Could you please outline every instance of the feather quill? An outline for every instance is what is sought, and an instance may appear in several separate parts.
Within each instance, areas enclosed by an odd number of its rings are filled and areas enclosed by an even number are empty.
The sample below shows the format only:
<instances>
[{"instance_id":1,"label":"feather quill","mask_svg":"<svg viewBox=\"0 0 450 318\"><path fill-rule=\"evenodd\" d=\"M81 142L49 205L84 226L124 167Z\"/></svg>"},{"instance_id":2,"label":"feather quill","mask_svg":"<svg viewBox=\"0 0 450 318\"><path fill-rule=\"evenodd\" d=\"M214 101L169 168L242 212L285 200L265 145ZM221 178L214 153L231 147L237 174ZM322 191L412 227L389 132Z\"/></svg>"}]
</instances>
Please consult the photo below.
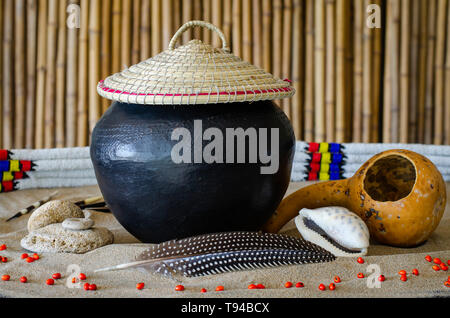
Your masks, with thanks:
<instances>
[{"instance_id":1,"label":"feather quill","mask_svg":"<svg viewBox=\"0 0 450 318\"><path fill-rule=\"evenodd\" d=\"M186 277L195 277L234 271L296 264L315 263L333 261L335 256L319 246L305 240L285 235L259 232L224 232L196 236L178 240L173 240L156 245L140 254L135 261L96 270L95 272L133 268L140 268L149 273L159 273L165 276L172 277L176 275L182 275Z\"/></svg>"}]
</instances>

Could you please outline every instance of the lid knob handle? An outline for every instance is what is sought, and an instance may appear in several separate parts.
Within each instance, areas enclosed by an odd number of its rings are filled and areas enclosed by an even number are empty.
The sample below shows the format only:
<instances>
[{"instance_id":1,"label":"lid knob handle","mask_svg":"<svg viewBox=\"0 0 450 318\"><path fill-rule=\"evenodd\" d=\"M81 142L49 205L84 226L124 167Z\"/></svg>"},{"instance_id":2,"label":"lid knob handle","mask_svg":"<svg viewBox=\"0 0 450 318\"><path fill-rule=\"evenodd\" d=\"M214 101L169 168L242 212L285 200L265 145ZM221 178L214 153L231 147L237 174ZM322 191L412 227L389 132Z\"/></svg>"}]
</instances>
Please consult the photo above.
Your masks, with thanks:
<instances>
[{"instance_id":1,"label":"lid knob handle","mask_svg":"<svg viewBox=\"0 0 450 318\"><path fill-rule=\"evenodd\" d=\"M221 38L222 44L222 49L227 52L231 51L228 47L227 42L225 36L221 30L214 25L204 21L194 20L186 23L182 25L174 35L171 40L169 44L169 49L172 50L174 49L176 43L181 35L187 30L191 28L198 27L204 27L216 32L219 36Z\"/></svg>"}]
</instances>

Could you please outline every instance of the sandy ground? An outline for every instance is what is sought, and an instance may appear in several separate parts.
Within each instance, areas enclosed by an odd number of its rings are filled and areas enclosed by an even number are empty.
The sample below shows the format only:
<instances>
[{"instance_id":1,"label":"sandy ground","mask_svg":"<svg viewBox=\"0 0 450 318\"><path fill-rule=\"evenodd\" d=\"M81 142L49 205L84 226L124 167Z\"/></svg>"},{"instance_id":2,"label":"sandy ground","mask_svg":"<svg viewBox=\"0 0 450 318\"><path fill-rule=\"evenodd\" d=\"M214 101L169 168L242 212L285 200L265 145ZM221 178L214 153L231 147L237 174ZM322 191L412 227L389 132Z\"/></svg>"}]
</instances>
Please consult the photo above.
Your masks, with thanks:
<instances>
[{"instance_id":1,"label":"sandy ground","mask_svg":"<svg viewBox=\"0 0 450 318\"><path fill-rule=\"evenodd\" d=\"M0 275L7 274L11 276L11 281L0 281L0 296L7 297L184 297L194 298L209 297L262 298L338 297L450 297L450 289L442 284L450 274L450 270L435 272L424 258L427 254L447 261L450 257L450 202L438 228L426 243L419 247L407 249L389 247L372 243L364 264L357 263L355 258L339 258L331 263L285 266L267 269L235 272L198 278L183 278L182 283L185 287L184 292L176 292L174 288L178 282L153 274L146 274L134 269L112 272L92 273L96 269L133 260L137 254L146 249L149 245L140 243L123 228L111 214L92 213L97 226L105 226L115 234L115 243L82 255L70 254L42 254L39 260L32 263L27 263L19 257L26 251L20 247L20 239L27 234L26 226L29 215L5 223L6 219L17 211L52 192L53 189L26 190L0 194L0 243L8 246L7 250L0 251L0 255L8 257L8 263L0 263ZM76 200L100 194L97 186L60 190L56 198ZM78 270L88 275L87 282L97 284L98 291L86 291L71 283L71 279ZM386 278L379 288L368 286L376 275L367 267L375 263ZM319 291L317 287L321 283L328 285L335 275L339 275L342 281L334 291ZM404 282L399 279L398 270L405 269L409 274L414 267L421 273L418 277L408 274L408 281ZM292 220L281 231L290 235L299 236ZM57 271L63 275L52 287L44 283ZM304 282L305 288L283 288L286 281L297 282ZM252 283L263 283L267 289L248 290L247 286ZM307 184L305 183L292 183L287 194ZM144 290L136 290L137 282L145 282ZM214 291L217 285L223 285L226 289L221 292ZM28 283L24 284L19 281L20 276L28 277ZM358 279L356 275L359 271L365 273L366 278ZM208 293L200 293L200 288L206 288Z\"/></svg>"}]
</instances>

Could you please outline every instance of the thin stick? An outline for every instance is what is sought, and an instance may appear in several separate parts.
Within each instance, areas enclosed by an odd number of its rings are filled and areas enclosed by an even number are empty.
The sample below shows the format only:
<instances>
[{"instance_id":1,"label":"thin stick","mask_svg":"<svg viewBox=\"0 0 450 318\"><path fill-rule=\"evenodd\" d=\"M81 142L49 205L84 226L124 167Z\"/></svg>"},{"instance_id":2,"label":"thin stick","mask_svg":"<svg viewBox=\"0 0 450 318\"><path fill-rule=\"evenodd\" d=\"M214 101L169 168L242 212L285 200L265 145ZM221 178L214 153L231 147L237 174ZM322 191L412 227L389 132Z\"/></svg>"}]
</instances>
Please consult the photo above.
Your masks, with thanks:
<instances>
[{"instance_id":1,"label":"thin stick","mask_svg":"<svg viewBox=\"0 0 450 318\"><path fill-rule=\"evenodd\" d=\"M232 37L232 50L234 54L240 57L242 57L242 42L241 44L242 38L242 26L241 28L242 22L241 11L242 5L241 0L233 0L233 6L232 4L233 12Z\"/></svg>"},{"instance_id":2,"label":"thin stick","mask_svg":"<svg viewBox=\"0 0 450 318\"><path fill-rule=\"evenodd\" d=\"M336 52L335 37L335 0L330 0L325 3L326 17L326 49L325 53L326 57L325 73L326 85L325 98L326 112L325 116L326 122L326 140L330 142L335 141L335 103L336 93L335 84L336 80L335 69L335 56Z\"/></svg>"},{"instance_id":3,"label":"thin stick","mask_svg":"<svg viewBox=\"0 0 450 318\"><path fill-rule=\"evenodd\" d=\"M154 56L160 53L161 51L161 1L159 0L152 0L151 3L151 50L152 54L150 55Z\"/></svg>"},{"instance_id":4,"label":"thin stick","mask_svg":"<svg viewBox=\"0 0 450 318\"><path fill-rule=\"evenodd\" d=\"M1 55L2 53L2 57L0 59L0 77L1 75L0 84L0 114L3 115L3 52L0 52ZM3 43L3 26L4 12L3 8L4 8L3 4L3 0L0 0L0 43ZM4 148L3 147L3 122L4 121L0 120L0 149Z\"/></svg>"},{"instance_id":5,"label":"thin stick","mask_svg":"<svg viewBox=\"0 0 450 318\"><path fill-rule=\"evenodd\" d=\"M303 89L304 85L304 47L303 36L304 32L303 15L303 5L302 0L294 0L293 5L294 12L293 13L293 46L292 77L294 88L297 91L292 100L292 123L297 140L303 140L303 103L304 93Z\"/></svg>"},{"instance_id":6,"label":"thin stick","mask_svg":"<svg viewBox=\"0 0 450 318\"><path fill-rule=\"evenodd\" d=\"M113 0L112 17L112 58L111 73L115 73L121 71L121 32L122 28L121 24L122 8L122 0Z\"/></svg>"},{"instance_id":7,"label":"thin stick","mask_svg":"<svg viewBox=\"0 0 450 318\"><path fill-rule=\"evenodd\" d=\"M399 117L400 113L399 96L399 82L400 78L399 69L399 58L398 54L399 50L399 42L400 20L400 3L395 0L390 0L388 4L389 4L392 13L390 22L391 28L391 36L392 43L390 44L391 50L389 51L391 64L390 65L391 80L390 80L389 84L391 88L391 101L390 105L391 119L391 137L392 142L399 142Z\"/></svg>"},{"instance_id":8,"label":"thin stick","mask_svg":"<svg viewBox=\"0 0 450 318\"><path fill-rule=\"evenodd\" d=\"M372 62L373 40L373 29L367 27L363 20L362 30L363 40L362 38L363 62L363 90L362 101L363 105L362 122L362 142L368 143L372 140L371 136L372 118L372 112L373 108L372 104L373 100L372 95L372 81L373 75ZM370 0L365 0L363 8L365 8L370 4Z\"/></svg>"},{"instance_id":9,"label":"thin stick","mask_svg":"<svg viewBox=\"0 0 450 318\"><path fill-rule=\"evenodd\" d=\"M446 19L446 11L448 0L438 0L437 23L436 49L434 65L435 71L435 91L434 101L435 105L434 118L434 144L442 144L444 137L444 131L443 127L444 119L444 84L445 76L444 69L445 61Z\"/></svg>"},{"instance_id":10,"label":"thin stick","mask_svg":"<svg viewBox=\"0 0 450 318\"><path fill-rule=\"evenodd\" d=\"M418 89L418 139L417 139L419 143L424 143L425 139L425 103L426 81L426 71L427 49L427 37L428 27L427 23L428 7L428 0L421 0L420 5L420 24L419 55L419 63L418 76L419 80Z\"/></svg>"},{"instance_id":11,"label":"thin stick","mask_svg":"<svg viewBox=\"0 0 450 318\"><path fill-rule=\"evenodd\" d=\"M162 13L164 17L163 21L163 27L162 31L163 35L162 40L162 48L167 49L169 43L171 38L172 37L174 32L173 29L173 3L174 2L166 0L162 2Z\"/></svg>"},{"instance_id":12,"label":"thin stick","mask_svg":"<svg viewBox=\"0 0 450 318\"><path fill-rule=\"evenodd\" d=\"M173 25L172 30L173 28L174 32L180 28L182 24L181 21L181 11L182 13L181 4L182 0L172 0L173 2Z\"/></svg>"},{"instance_id":13,"label":"thin stick","mask_svg":"<svg viewBox=\"0 0 450 318\"><path fill-rule=\"evenodd\" d=\"M353 95L353 142L362 142L362 106L363 68L363 59L362 36L364 25L364 20L365 12L363 6L363 1L354 1L355 9L354 37L353 39L354 43L355 55L353 77L354 94Z\"/></svg>"},{"instance_id":14,"label":"thin stick","mask_svg":"<svg viewBox=\"0 0 450 318\"><path fill-rule=\"evenodd\" d=\"M37 49L36 44L37 16L37 1L33 0L27 0L27 12L26 51L26 83L27 81L26 90L26 115L25 124L27 128L25 131L25 148L32 148L34 145L34 127L35 121L34 121L36 94L36 57Z\"/></svg>"},{"instance_id":15,"label":"thin stick","mask_svg":"<svg viewBox=\"0 0 450 318\"><path fill-rule=\"evenodd\" d=\"M420 1L412 1L412 12L411 21L415 22L413 24L412 22L411 39L410 72L411 70L409 96L410 104L408 126L409 126L408 135L408 142L415 142L417 139L417 127L418 105L418 80L419 54L420 22Z\"/></svg>"},{"instance_id":16,"label":"thin stick","mask_svg":"<svg viewBox=\"0 0 450 318\"><path fill-rule=\"evenodd\" d=\"M325 5L324 0L315 0L315 45L314 49L315 73L314 81L315 89L315 114L314 118L315 128L315 140L318 142L322 142L326 140L325 123L325 53L324 55L325 47L325 30L324 26L325 18Z\"/></svg>"},{"instance_id":17,"label":"thin stick","mask_svg":"<svg viewBox=\"0 0 450 318\"><path fill-rule=\"evenodd\" d=\"M228 41L232 40L231 39L230 37L231 33L229 30L230 30L226 25L222 25L222 13L223 11L224 17L224 21L225 19L226 11L224 7L222 11L222 2L221 0L212 0L212 23L224 32L224 34ZM212 43L213 47L221 47L221 45L220 40L218 36L213 35L212 38ZM231 0L227 0L228 3ZM226 21L230 23L232 22L230 21ZM226 32L229 31L228 33Z\"/></svg>"},{"instance_id":18,"label":"thin stick","mask_svg":"<svg viewBox=\"0 0 450 318\"><path fill-rule=\"evenodd\" d=\"M193 10L192 19L195 20L202 20L202 0L191 0L193 3ZM193 29L193 39L198 39L202 40L202 34L204 30L204 28L198 28L198 27Z\"/></svg>"},{"instance_id":19,"label":"thin stick","mask_svg":"<svg viewBox=\"0 0 450 318\"><path fill-rule=\"evenodd\" d=\"M450 2L447 7L447 41L446 54L445 77L445 82L447 85L445 91L445 119L447 123L450 122L450 90L448 87L448 83L450 83ZM445 127L445 144L450 145L450 125L446 124Z\"/></svg>"},{"instance_id":20,"label":"thin stick","mask_svg":"<svg viewBox=\"0 0 450 318\"><path fill-rule=\"evenodd\" d=\"M88 42L89 20L89 0L81 0L81 25L79 37L79 61L78 65L79 69L78 86L78 94L79 92L78 100L77 133L77 146L85 146L88 141L88 90Z\"/></svg>"},{"instance_id":21,"label":"thin stick","mask_svg":"<svg viewBox=\"0 0 450 318\"><path fill-rule=\"evenodd\" d=\"M133 0L132 5L133 3L132 24L132 41L131 64L136 64L141 61L140 60L140 34L139 36L140 28L140 20L141 4L141 0ZM168 14L167 18L171 17L172 14ZM170 3L170 1L166 2Z\"/></svg>"},{"instance_id":22,"label":"thin stick","mask_svg":"<svg viewBox=\"0 0 450 318\"><path fill-rule=\"evenodd\" d=\"M373 107L372 112L371 135L371 142L379 142L381 135L379 130L380 112L380 102L381 84L382 80L381 76L382 72L381 66L382 56L382 39L381 37L383 32L381 28L376 28L372 30L374 39L372 58L373 59L372 86L372 97L373 101L372 106ZM375 0L374 3L381 7L381 0Z\"/></svg>"},{"instance_id":23,"label":"thin stick","mask_svg":"<svg viewBox=\"0 0 450 318\"><path fill-rule=\"evenodd\" d=\"M253 63L253 59L252 50L253 46L252 37L252 4L251 0L242 0L242 56L244 60L250 63Z\"/></svg>"},{"instance_id":24,"label":"thin stick","mask_svg":"<svg viewBox=\"0 0 450 318\"><path fill-rule=\"evenodd\" d=\"M292 76L291 69L292 51L292 8L293 10L292 0L284 0L283 5L283 11L282 34L283 44L282 47L282 60L277 62L282 64L282 79L287 78L291 80ZM281 104L285 113L288 117L288 118L292 118L291 105L291 98L287 99L282 99Z\"/></svg>"},{"instance_id":25,"label":"thin stick","mask_svg":"<svg viewBox=\"0 0 450 318\"><path fill-rule=\"evenodd\" d=\"M25 136L24 132L25 130L25 92L26 88L25 75L25 23L24 25L25 17L25 0L14 1L15 5L14 28L14 79L15 83L14 88L15 97L14 114L14 146L17 148L23 148Z\"/></svg>"},{"instance_id":26,"label":"thin stick","mask_svg":"<svg viewBox=\"0 0 450 318\"><path fill-rule=\"evenodd\" d=\"M103 0L101 10L102 14L101 21L102 25L101 36L101 78L104 79L111 74L111 27L112 5L111 0ZM105 98L101 98L102 108L102 114L106 111L110 104L109 100Z\"/></svg>"},{"instance_id":27,"label":"thin stick","mask_svg":"<svg viewBox=\"0 0 450 318\"><path fill-rule=\"evenodd\" d=\"M259 67L263 67L262 35L261 24L262 26L262 21L261 0L253 0L252 5L252 18L253 26L252 24L253 36L252 40L253 44L253 64Z\"/></svg>"},{"instance_id":28,"label":"thin stick","mask_svg":"<svg viewBox=\"0 0 450 318\"><path fill-rule=\"evenodd\" d=\"M202 3L202 20L207 22L211 22L212 21L211 8L211 0L203 0ZM203 28L203 32L202 37L203 41L208 44L211 44L211 35L212 35L211 31L206 28Z\"/></svg>"},{"instance_id":29,"label":"thin stick","mask_svg":"<svg viewBox=\"0 0 450 318\"><path fill-rule=\"evenodd\" d=\"M336 142L344 142L345 138L346 124L345 126L346 97L345 92L346 88L345 63L346 34L345 23L345 13L346 5L345 0L336 0L336 26L337 24L336 33L336 137ZM315 60L314 63L318 63Z\"/></svg>"},{"instance_id":30,"label":"thin stick","mask_svg":"<svg viewBox=\"0 0 450 318\"><path fill-rule=\"evenodd\" d=\"M222 1L223 7L223 18L221 19L222 25L222 29L227 39L230 41L232 40L232 1L230 0L224 0ZM216 35L215 38L219 38Z\"/></svg>"},{"instance_id":31,"label":"thin stick","mask_svg":"<svg viewBox=\"0 0 450 318\"><path fill-rule=\"evenodd\" d=\"M3 52L3 106L3 144L5 148L11 148L13 144L14 122L13 124L14 105L13 86L14 82L13 73L13 32L14 2L10 1L5 1L4 5Z\"/></svg>"},{"instance_id":32,"label":"thin stick","mask_svg":"<svg viewBox=\"0 0 450 318\"><path fill-rule=\"evenodd\" d=\"M282 36L283 26L282 28L283 20L283 4L282 0L272 0L272 12L273 16L272 31L272 44L271 46L273 54L272 57L272 72L274 76L278 77L282 77L282 69L281 65L282 55L282 51L283 43Z\"/></svg>"},{"instance_id":33,"label":"thin stick","mask_svg":"<svg viewBox=\"0 0 450 318\"><path fill-rule=\"evenodd\" d=\"M306 68L305 79L305 102L304 137L305 141L311 142L314 141L314 124L313 126L314 118L314 71L314 39L315 33L314 24L314 0L307 0L306 5L306 19L305 23L306 29L306 57L305 62Z\"/></svg>"},{"instance_id":34,"label":"thin stick","mask_svg":"<svg viewBox=\"0 0 450 318\"><path fill-rule=\"evenodd\" d=\"M408 115L410 103L409 99L410 81L410 45L411 41L410 36L411 35L410 8L411 3L407 0L402 0L401 7L401 53L400 62L400 128L399 141L402 143L408 143Z\"/></svg>"},{"instance_id":35,"label":"thin stick","mask_svg":"<svg viewBox=\"0 0 450 318\"><path fill-rule=\"evenodd\" d=\"M132 0L122 0L122 13L121 20L122 18L121 27L122 25L121 34L121 67L123 68L131 66L131 26L132 4Z\"/></svg>"},{"instance_id":36,"label":"thin stick","mask_svg":"<svg viewBox=\"0 0 450 318\"><path fill-rule=\"evenodd\" d=\"M426 89L425 112L425 143L432 143L433 139L433 112L435 107L433 89L435 84L434 77L434 72L436 37L436 7L437 3L436 0L429 0L428 3L428 25L427 48L426 81Z\"/></svg>"},{"instance_id":37,"label":"thin stick","mask_svg":"<svg viewBox=\"0 0 450 318\"><path fill-rule=\"evenodd\" d=\"M140 60L144 60L148 59L151 55L150 38L151 38L150 29L150 0L142 0L141 20L140 37Z\"/></svg>"},{"instance_id":38,"label":"thin stick","mask_svg":"<svg viewBox=\"0 0 450 318\"><path fill-rule=\"evenodd\" d=\"M66 98L66 147L75 147L77 143L77 137L76 133L77 127L77 114L78 76L77 72L78 68L78 39L77 41L78 33L78 29L73 27L67 29L67 57L66 90L67 93ZM74 0L70 0L70 4L78 4L78 1Z\"/></svg>"},{"instance_id":39,"label":"thin stick","mask_svg":"<svg viewBox=\"0 0 450 318\"><path fill-rule=\"evenodd\" d=\"M193 2L191 1L183 1L182 4L182 23L185 23L191 20L193 20ZM182 36L182 43L185 44L189 41L193 39L193 32L192 28L186 31Z\"/></svg>"},{"instance_id":40,"label":"thin stick","mask_svg":"<svg viewBox=\"0 0 450 318\"><path fill-rule=\"evenodd\" d=\"M65 146L65 109L66 105L65 94L65 85L66 63L67 60L66 55L66 14L67 4L66 0L58 1L59 6L58 11L58 40L57 50L56 67L56 137L56 147L60 148Z\"/></svg>"},{"instance_id":41,"label":"thin stick","mask_svg":"<svg viewBox=\"0 0 450 318\"><path fill-rule=\"evenodd\" d=\"M353 48L351 38L351 33L352 29L350 23L353 13L353 9L350 0L344 0L344 18L343 20L345 33L344 34L344 75L346 86L344 93L344 108L345 112L344 116L346 121L344 133L344 142L351 140L351 136L352 132L351 125L348 125L347 122L352 121L352 117L351 100L353 89L352 76L351 72L353 67Z\"/></svg>"},{"instance_id":42,"label":"thin stick","mask_svg":"<svg viewBox=\"0 0 450 318\"><path fill-rule=\"evenodd\" d=\"M100 4L101 6L100 0L90 0L89 32L89 130L91 134L99 118L101 105L99 94L97 94L97 85L100 79L100 60L99 62L100 54L100 29L101 23Z\"/></svg>"},{"instance_id":43,"label":"thin stick","mask_svg":"<svg viewBox=\"0 0 450 318\"><path fill-rule=\"evenodd\" d=\"M46 68L47 35L47 1L39 1L38 20L38 41L37 64L36 66L37 70L37 85L36 108L36 122L35 145L36 148L44 148L44 119L45 97L45 82L47 69Z\"/></svg>"}]
</instances>

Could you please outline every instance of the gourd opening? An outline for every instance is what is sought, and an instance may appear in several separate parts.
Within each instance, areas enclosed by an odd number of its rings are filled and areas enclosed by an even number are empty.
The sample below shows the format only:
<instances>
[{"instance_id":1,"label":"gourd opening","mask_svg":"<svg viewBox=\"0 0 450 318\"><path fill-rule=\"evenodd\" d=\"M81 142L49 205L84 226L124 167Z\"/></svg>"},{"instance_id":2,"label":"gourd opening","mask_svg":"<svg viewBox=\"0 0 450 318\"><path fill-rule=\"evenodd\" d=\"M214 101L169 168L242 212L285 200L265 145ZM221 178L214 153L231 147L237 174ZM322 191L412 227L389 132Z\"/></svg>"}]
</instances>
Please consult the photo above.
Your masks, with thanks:
<instances>
[{"instance_id":1,"label":"gourd opening","mask_svg":"<svg viewBox=\"0 0 450 318\"><path fill-rule=\"evenodd\" d=\"M416 180L416 170L414 164L409 159L399 155L389 155L376 161L368 170L364 180L364 189L371 198L377 201L397 201L409 195L413 188Z\"/></svg>"}]
</instances>

